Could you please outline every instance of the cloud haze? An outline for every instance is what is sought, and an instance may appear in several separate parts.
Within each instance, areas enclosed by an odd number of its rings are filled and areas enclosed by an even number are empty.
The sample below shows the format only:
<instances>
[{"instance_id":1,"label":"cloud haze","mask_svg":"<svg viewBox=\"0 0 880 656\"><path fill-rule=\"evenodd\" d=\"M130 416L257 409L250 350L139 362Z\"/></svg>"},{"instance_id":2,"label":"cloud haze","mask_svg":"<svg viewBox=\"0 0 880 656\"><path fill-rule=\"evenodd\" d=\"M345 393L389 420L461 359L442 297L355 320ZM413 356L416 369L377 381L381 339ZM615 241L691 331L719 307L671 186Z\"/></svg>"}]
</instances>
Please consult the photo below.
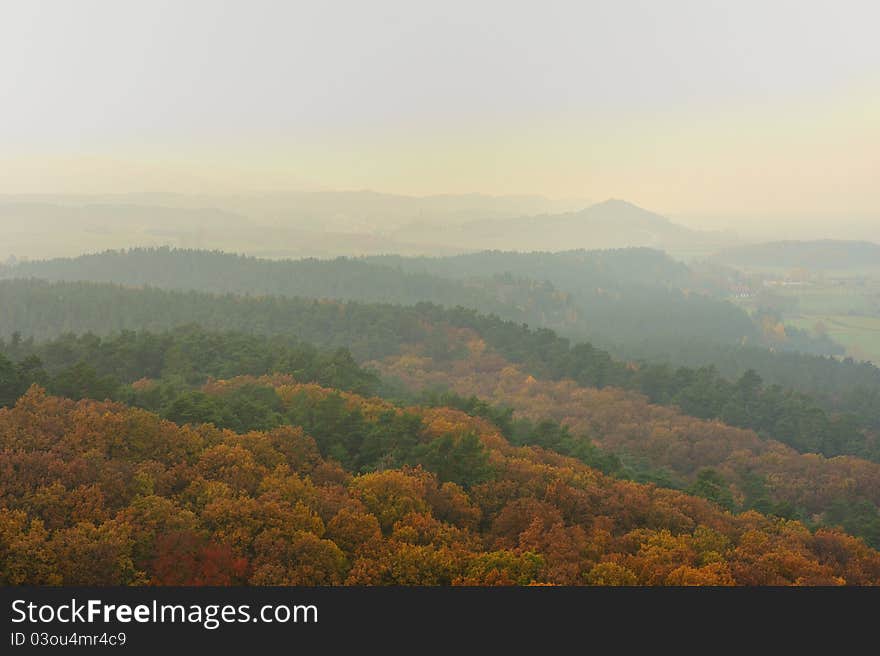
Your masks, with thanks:
<instances>
[{"instance_id":1,"label":"cloud haze","mask_svg":"<svg viewBox=\"0 0 880 656\"><path fill-rule=\"evenodd\" d=\"M417 3L405 2L40 2L4 2L0 33L0 193L43 192L189 191L369 188L404 194L476 192L586 198L622 197L661 212L697 215L788 216L799 213L876 215L880 210L880 50L875 46L879 7L874 2L552 2L536 3L472 2Z\"/></svg>"}]
</instances>

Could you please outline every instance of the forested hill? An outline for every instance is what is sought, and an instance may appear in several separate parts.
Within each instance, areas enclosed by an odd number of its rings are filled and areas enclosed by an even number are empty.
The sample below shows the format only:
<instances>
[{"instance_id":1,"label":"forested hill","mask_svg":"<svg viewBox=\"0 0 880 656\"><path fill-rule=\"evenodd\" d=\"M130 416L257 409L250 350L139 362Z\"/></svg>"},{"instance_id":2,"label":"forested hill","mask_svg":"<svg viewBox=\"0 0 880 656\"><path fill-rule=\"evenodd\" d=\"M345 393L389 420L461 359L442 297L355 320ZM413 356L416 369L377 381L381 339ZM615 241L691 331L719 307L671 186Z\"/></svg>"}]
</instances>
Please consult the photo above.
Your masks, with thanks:
<instances>
[{"instance_id":1,"label":"forested hill","mask_svg":"<svg viewBox=\"0 0 880 656\"><path fill-rule=\"evenodd\" d=\"M852 398L857 405L868 406L876 401L868 397L856 402L857 389L880 388L880 368L870 362L801 353L796 351L774 351L750 345L720 344L708 338L695 338L686 340L659 339L643 349L631 344L624 352L629 359L639 360L645 359L657 364L666 364L671 367L701 367L710 362L724 377L737 379L749 370L754 370L769 384L795 389L810 395L825 399L832 405L846 398Z\"/></svg>"},{"instance_id":2,"label":"forested hill","mask_svg":"<svg viewBox=\"0 0 880 656\"><path fill-rule=\"evenodd\" d=\"M615 289L632 285L663 286L679 289L709 288L708 282L700 279L683 263L675 260L662 251L646 248L602 250L573 250L550 252L489 251L441 257L407 257L396 255L367 257L367 261L398 267L408 272L422 272L449 278L485 277L506 273L539 280L550 280L563 291L578 292L591 287L596 288Z\"/></svg>"},{"instance_id":3,"label":"forested hill","mask_svg":"<svg viewBox=\"0 0 880 656\"><path fill-rule=\"evenodd\" d=\"M814 398L765 385L751 373L740 381L724 380L713 368L675 369L667 366L630 363L613 359L608 353L585 342L574 345L549 330L531 330L526 326L464 308L446 309L426 303L411 307L334 302L275 297L254 298L152 289L134 289L91 283L50 283L32 280L0 281L0 336L27 335L42 340L67 332L92 332L105 335L124 330L165 330L193 322L212 330L232 330L255 334L293 336L325 348L347 347L359 361L374 360L405 352L408 346L417 346L427 355L442 361L460 356L467 347L459 332L470 330L504 358L521 365L536 376L556 380L567 378L589 387L614 386L638 390L657 403L679 405L698 418L722 418L733 425L754 428L802 450L834 455L845 453L880 459L880 443L865 438L862 429L880 429L880 385L854 385L833 397Z\"/></svg>"},{"instance_id":4,"label":"forested hill","mask_svg":"<svg viewBox=\"0 0 880 656\"><path fill-rule=\"evenodd\" d=\"M850 454L880 460L878 436L858 428L869 416L849 417L826 413L808 398L766 386L752 373L728 382L710 370L677 370L620 363L587 344L572 346L549 331L538 331L466 310L448 310L426 305L416 308L300 303L284 298L293 311L286 329L306 328L330 343L333 324L349 315L380 353L393 354L368 364L388 376L381 385L342 349L318 350L290 337L210 332L193 325L163 333L127 332L108 337L66 335L47 343L17 336L0 341L0 405L10 405L35 382L66 398L113 398L143 407L178 422L209 422L241 432L273 428L286 416L271 395L250 386L238 388L225 404L197 389L212 377L247 374L252 377L278 373L347 390L382 393L390 398L409 399L426 381L506 404L537 424L510 433L510 410L491 410L475 399L459 401L443 395L440 401L489 418L520 443L539 444L617 475L690 490L732 508L755 508L792 517L848 526L847 530L880 545L878 465L847 456L829 460L812 454ZM365 432L345 419L305 414L296 419L314 436L326 431L335 441ZM363 467L360 451L346 447L333 457ZM542 420L547 416L578 428L572 436ZM227 310L215 316L230 316L239 299L221 296ZM187 300L199 295L152 290L160 295ZM634 390L667 407L651 406L644 397L614 388ZM62 285L41 284L54 290L53 299L64 295ZM121 290L149 302L144 290ZM598 454L590 444L594 438L606 452ZM717 420L759 433L726 427ZM256 307L245 298L241 304L253 311Z\"/></svg>"},{"instance_id":5,"label":"forested hill","mask_svg":"<svg viewBox=\"0 0 880 656\"><path fill-rule=\"evenodd\" d=\"M34 387L11 409L0 409L0 463L4 472L0 502L0 585L526 585L531 583L621 585L868 585L880 583L880 553L838 530L809 530L805 525L752 512L734 515L707 500L674 491L613 479L582 463L541 448L511 445L494 424L449 408L397 408L383 402L287 381L267 390L283 423L265 430L238 433L209 425L180 425L123 404L51 397ZM239 381L213 384L212 395L234 396Z\"/></svg>"},{"instance_id":6,"label":"forested hill","mask_svg":"<svg viewBox=\"0 0 880 656\"><path fill-rule=\"evenodd\" d=\"M491 311L501 305L490 294L454 281L422 273L410 273L352 258L283 260L271 260L214 251L160 248L143 248L40 261L22 262L7 270L7 275L24 278L32 277L49 280L109 282L130 286L150 286L168 289L186 289L216 293L289 296L411 304L426 300L445 305L483 305Z\"/></svg>"},{"instance_id":7,"label":"forested hill","mask_svg":"<svg viewBox=\"0 0 880 656\"><path fill-rule=\"evenodd\" d=\"M226 293L309 297L411 305L423 301L448 307L463 306L539 327L548 327L572 338L640 344L647 335L682 338L709 335L721 343L760 342L761 334L744 310L703 293L691 293L702 284L686 267L658 251L636 249L591 253L583 251L559 254L538 253L524 254L499 253L443 260L367 260L343 258L332 260L268 260L216 252L160 248L113 251L73 258L21 263L5 270L5 277L33 277L52 280L111 282L129 286L144 286Z\"/></svg>"},{"instance_id":8,"label":"forested hill","mask_svg":"<svg viewBox=\"0 0 880 656\"><path fill-rule=\"evenodd\" d=\"M769 382L837 402L846 398L862 409L874 398L855 399L856 388L880 386L880 373L875 367L785 352L785 344L772 343L777 353L761 347L762 337L750 317L739 308L705 294L689 292L693 289L711 290L712 283L657 250L641 249L524 254L493 252L447 258L400 258L274 261L214 252L160 249L143 249L63 259L22 263L0 270L0 276L39 277L48 279L113 281L126 285L265 295L316 297L409 304L426 301L445 306L463 306L537 328L546 327L574 341L589 341L611 351L621 360L646 360L690 367L715 366L728 378L737 378L752 368ZM192 297L194 320L207 321L211 327L276 333L284 330L284 321L292 321L305 338L324 344L326 323L312 329L297 325L298 318L283 319L282 300L248 301L253 317L242 313L242 302L228 302L229 317L213 317L206 296ZM99 319L83 324L66 316L55 331L44 321L19 319L23 334L46 338L67 330L117 331L127 327L163 329L190 322L182 308L164 309L177 319L170 323L132 306L130 315L107 314L109 325ZM343 321L333 328L340 339L333 346L351 346L356 356L375 356L376 339L348 332ZM63 288L87 307L99 301L74 286ZM176 306L177 300L147 291L154 304ZM37 296L50 292L35 282L31 292ZM120 293L104 289L101 295Z\"/></svg>"},{"instance_id":9,"label":"forested hill","mask_svg":"<svg viewBox=\"0 0 880 656\"><path fill-rule=\"evenodd\" d=\"M49 342L36 342L32 339L0 340L0 406L11 405L33 384L39 384L53 393L70 398L129 398L123 391L124 386L147 380L163 380L176 387L204 385L209 379L246 375L256 376L279 373L294 376L299 382L314 382L341 390L371 395L379 388L379 378L358 365L346 349L320 349L289 336L266 336L229 332L212 332L191 324L167 332L127 331L103 338L93 334L76 335L68 334Z\"/></svg>"},{"instance_id":10,"label":"forested hill","mask_svg":"<svg viewBox=\"0 0 880 656\"><path fill-rule=\"evenodd\" d=\"M423 339L427 332L420 311L410 307L377 304L373 305L270 296L256 297L211 294L193 291L176 291L153 288L131 289L120 285L83 282L66 282L52 283L40 280L2 280L0 284L0 336L12 337L15 333L41 341L71 332L109 335L126 330L166 331L182 325L195 324L210 330L233 331L264 335L288 335L324 347L348 347L357 358L362 360L397 352L403 342Z\"/></svg>"}]
</instances>

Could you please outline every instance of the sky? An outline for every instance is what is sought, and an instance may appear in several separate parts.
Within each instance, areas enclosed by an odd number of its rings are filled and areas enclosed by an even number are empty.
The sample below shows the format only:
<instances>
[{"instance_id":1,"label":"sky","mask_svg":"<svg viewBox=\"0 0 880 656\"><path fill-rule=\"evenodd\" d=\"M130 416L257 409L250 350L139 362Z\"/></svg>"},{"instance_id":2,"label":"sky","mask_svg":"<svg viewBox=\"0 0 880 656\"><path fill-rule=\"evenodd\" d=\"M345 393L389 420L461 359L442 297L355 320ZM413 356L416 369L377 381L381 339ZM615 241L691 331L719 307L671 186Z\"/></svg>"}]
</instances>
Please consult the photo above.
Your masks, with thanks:
<instances>
[{"instance_id":1,"label":"sky","mask_svg":"<svg viewBox=\"0 0 880 656\"><path fill-rule=\"evenodd\" d=\"M440 193L540 194L556 198L621 198L670 215L795 220L802 216L880 217L880 49L877 45L880 4L874 1L707 0L536 2L262 1L2 0L0 16L0 193L170 191L199 192L299 189L367 189L417 195Z\"/></svg>"}]
</instances>

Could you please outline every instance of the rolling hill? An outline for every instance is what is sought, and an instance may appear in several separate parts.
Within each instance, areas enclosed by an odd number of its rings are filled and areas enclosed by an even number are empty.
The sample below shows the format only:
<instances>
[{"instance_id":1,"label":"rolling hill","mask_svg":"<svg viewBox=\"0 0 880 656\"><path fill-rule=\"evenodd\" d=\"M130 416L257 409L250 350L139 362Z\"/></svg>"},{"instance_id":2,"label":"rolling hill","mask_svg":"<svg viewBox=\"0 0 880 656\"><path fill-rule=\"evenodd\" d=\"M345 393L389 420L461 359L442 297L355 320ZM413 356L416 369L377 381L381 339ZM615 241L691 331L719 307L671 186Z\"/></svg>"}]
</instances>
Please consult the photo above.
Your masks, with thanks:
<instances>
[{"instance_id":1,"label":"rolling hill","mask_svg":"<svg viewBox=\"0 0 880 656\"><path fill-rule=\"evenodd\" d=\"M674 337L708 335L723 343L754 342L761 336L746 312L705 292L710 289L684 265L660 252L648 249L555 253L488 253L444 259L422 258L332 259L270 260L218 252L161 248L106 252L72 258L26 262L0 269L0 277L39 278L50 280L109 282L126 285L240 294L289 296L409 304L425 301L450 307L463 306L535 326L552 328L576 339L588 338L640 343L646 335Z\"/></svg>"},{"instance_id":2,"label":"rolling hill","mask_svg":"<svg viewBox=\"0 0 880 656\"><path fill-rule=\"evenodd\" d=\"M646 247L682 253L710 252L733 241L733 237L725 233L695 231L676 224L664 217L620 199L610 199L578 211L526 216L510 219L481 220L465 223L459 226L413 226L399 230L395 234L398 238L415 241L429 234L434 242L450 245L469 246L471 250L484 249L558 251L576 249L598 249L636 247Z\"/></svg>"}]
</instances>

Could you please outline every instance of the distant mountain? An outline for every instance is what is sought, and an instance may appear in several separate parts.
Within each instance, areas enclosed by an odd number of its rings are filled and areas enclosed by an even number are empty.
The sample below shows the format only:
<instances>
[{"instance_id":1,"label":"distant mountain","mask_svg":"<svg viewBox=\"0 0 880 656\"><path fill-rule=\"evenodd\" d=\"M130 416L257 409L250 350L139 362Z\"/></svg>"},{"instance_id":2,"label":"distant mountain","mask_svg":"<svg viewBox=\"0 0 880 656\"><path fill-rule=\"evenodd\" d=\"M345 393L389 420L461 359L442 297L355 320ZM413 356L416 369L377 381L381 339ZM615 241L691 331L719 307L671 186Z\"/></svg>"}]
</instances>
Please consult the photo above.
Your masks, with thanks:
<instances>
[{"instance_id":1,"label":"distant mountain","mask_svg":"<svg viewBox=\"0 0 880 656\"><path fill-rule=\"evenodd\" d=\"M442 235L433 235L427 225L410 226L395 233L398 238L414 242L430 234L434 240L449 245L467 245L472 249L526 250L558 251L576 249L596 249L644 247L680 252L713 250L730 243L732 237L725 233L696 231L676 224L664 217L620 199L612 199L577 211L554 214L541 214L509 219L480 220L466 223L457 227L435 226L436 230L442 230Z\"/></svg>"},{"instance_id":2,"label":"distant mountain","mask_svg":"<svg viewBox=\"0 0 880 656\"><path fill-rule=\"evenodd\" d=\"M727 248L712 256L712 261L731 266L802 268L812 270L846 270L872 268L880 268L880 245L871 242L859 241L818 240L814 241L781 241Z\"/></svg>"},{"instance_id":3,"label":"distant mountain","mask_svg":"<svg viewBox=\"0 0 880 656\"><path fill-rule=\"evenodd\" d=\"M440 195L419 197L364 191L299 191L219 195L190 195L163 193L100 195L0 195L0 225L6 226L0 248L0 261L12 255L22 259L70 256L87 251L162 246L233 251L267 257L323 257L394 254L409 255L446 255L486 250L555 251L644 247L667 251L678 257L693 255L703 257L733 243L729 234L692 230L623 200L610 200L581 209L583 201L549 199L539 196Z\"/></svg>"},{"instance_id":4,"label":"distant mountain","mask_svg":"<svg viewBox=\"0 0 880 656\"><path fill-rule=\"evenodd\" d=\"M497 196L474 194L415 197L366 191L299 191L219 195L190 195L166 193L91 195L0 195L0 224L5 228L0 247L0 261L13 254L20 258L65 257L87 251L145 246L166 246L231 250L272 257L324 257L391 253L412 254L446 254L471 250L466 244L443 248L444 228L422 231L413 242L393 234L403 226L422 223L445 228L479 220L503 220L531 213L551 213L579 208L584 201L556 200L531 195Z\"/></svg>"}]
</instances>

